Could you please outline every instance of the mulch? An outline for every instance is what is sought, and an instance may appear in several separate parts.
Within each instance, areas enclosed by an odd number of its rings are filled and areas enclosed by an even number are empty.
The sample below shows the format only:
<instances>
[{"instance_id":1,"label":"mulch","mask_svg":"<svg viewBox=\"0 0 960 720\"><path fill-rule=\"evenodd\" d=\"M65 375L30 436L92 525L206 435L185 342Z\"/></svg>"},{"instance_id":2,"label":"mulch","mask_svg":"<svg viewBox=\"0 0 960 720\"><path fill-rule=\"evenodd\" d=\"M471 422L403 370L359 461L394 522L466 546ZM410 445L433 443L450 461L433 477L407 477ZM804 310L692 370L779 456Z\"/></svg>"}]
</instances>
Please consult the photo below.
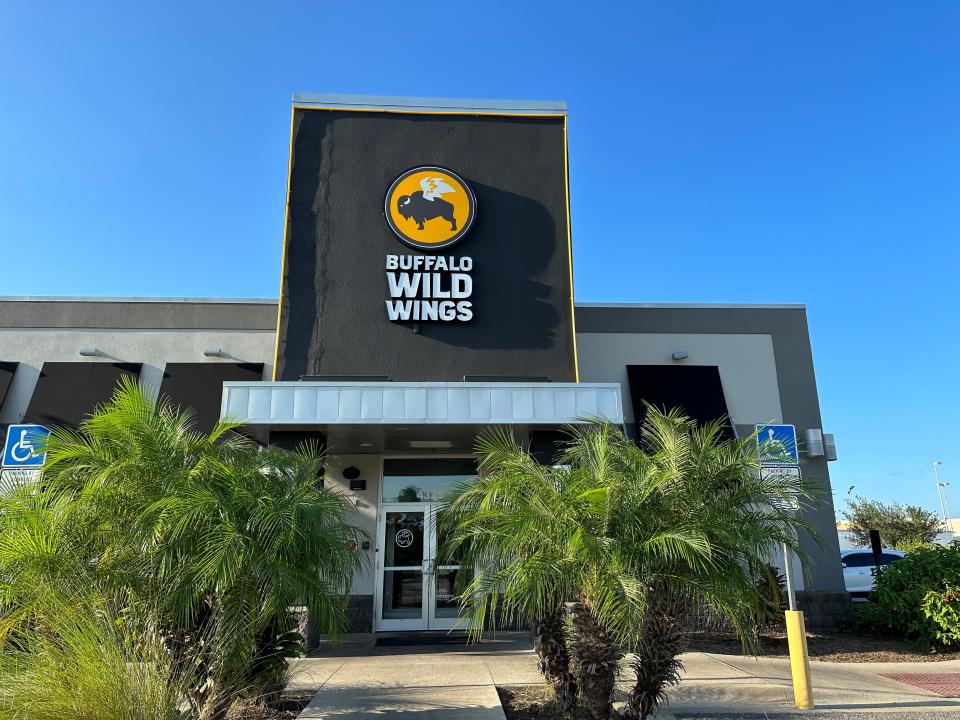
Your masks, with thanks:
<instances>
[{"instance_id":1,"label":"mulch","mask_svg":"<svg viewBox=\"0 0 960 720\"><path fill-rule=\"evenodd\" d=\"M227 716L227 720L295 720L310 701L312 696L284 696L278 702L268 703L240 701L234 703Z\"/></svg>"},{"instance_id":2,"label":"mulch","mask_svg":"<svg viewBox=\"0 0 960 720\"><path fill-rule=\"evenodd\" d=\"M552 689L548 684L538 685L502 687L497 685L497 691L505 714L508 720L566 720L562 709L556 700Z\"/></svg>"},{"instance_id":3,"label":"mulch","mask_svg":"<svg viewBox=\"0 0 960 720\"><path fill-rule=\"evenodd\" d=\"M938 652L928 651L912 643L901 640L857 637L837 632L807 632L808 651L811 658L829 662L851 662L855 663L925 661L933 662L945 660L960 659L960 651ZM742 654L741 642L734 634L709 631L688 633L683 651L725 654ZM760 654L767 657L788 657L788 646L785 632L769 631L762 634Z\"/></svg>"}]
</instances>

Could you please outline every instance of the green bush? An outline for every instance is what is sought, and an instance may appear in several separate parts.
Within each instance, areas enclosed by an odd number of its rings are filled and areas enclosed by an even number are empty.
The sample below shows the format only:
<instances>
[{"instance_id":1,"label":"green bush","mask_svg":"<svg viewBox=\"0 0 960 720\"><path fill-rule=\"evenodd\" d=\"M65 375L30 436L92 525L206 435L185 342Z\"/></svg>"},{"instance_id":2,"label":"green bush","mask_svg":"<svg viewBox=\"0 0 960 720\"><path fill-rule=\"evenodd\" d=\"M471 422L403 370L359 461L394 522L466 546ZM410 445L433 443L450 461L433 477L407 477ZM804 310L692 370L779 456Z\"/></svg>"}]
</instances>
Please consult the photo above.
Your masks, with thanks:
<instances>
[{"instance_id":1,"label":"green bush","mask_svg":"<svg viewBox=\"0 0 960 720\"><path fill-rule=\"evenodd\" d=\"M853 613L841 621L840 626L841 631L852 635L874 637L888 637L897 634L891 621L891 614L889 610L875 602L858 603L854 606Z\"/></svg>"},{"instance_id":2,"label":"green bush","mask_svg":"<svg viewBox=\"0 0 960 720\"><path fill-rule=\"evenodd\" d=\"M945 646L960 645L960 587L944 580L941 588L929 591L925 596L922 608L924 615L934 628L934 635L938 643Z\"/></svg>"},{"instance_id":3,"label":"green bush","mask_svg":"<svg viewBox=\"0 0 960 720\"><path fill-rule=\"evenodd\" d=\"M960 644L960 596L956 593L960 583L960 544L955 543L948 546L936 546L922 547L904 558L880 569L872 599L888 613L892 628L903 637L917 640L927 646L947 646Z\"/></svg>"}]
</instances>

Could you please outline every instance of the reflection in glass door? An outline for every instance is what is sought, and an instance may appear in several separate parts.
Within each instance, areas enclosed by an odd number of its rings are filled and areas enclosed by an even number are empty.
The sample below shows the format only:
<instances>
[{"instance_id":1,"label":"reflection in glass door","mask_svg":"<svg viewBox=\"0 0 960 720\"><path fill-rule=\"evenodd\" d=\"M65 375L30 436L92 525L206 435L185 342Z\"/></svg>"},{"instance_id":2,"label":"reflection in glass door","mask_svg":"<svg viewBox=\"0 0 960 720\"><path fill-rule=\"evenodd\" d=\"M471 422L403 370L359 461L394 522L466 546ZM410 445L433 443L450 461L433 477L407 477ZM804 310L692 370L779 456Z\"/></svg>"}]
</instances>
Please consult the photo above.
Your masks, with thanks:
<instances>
[{"instance_id":1,"label":"reflection in glass door","mask_svg":"<svg viewBox=\"0 0 960 720\"><path fill-rule=\"evenodd\" d=\"M431 557L435 559L431 569L431 591L428 600L428 628L433 629L448 629L459 626L466 627L462 621L459 603L457 599L458 591L469 581L469 577L459 578L460 574L469 571L462 568L457 558L446 558L438 563L436 559L444 540L442 528L438 522L438 514L435 508L431 508L429 517L431 539L433 543Z\"/></svg>"}]
</instances>

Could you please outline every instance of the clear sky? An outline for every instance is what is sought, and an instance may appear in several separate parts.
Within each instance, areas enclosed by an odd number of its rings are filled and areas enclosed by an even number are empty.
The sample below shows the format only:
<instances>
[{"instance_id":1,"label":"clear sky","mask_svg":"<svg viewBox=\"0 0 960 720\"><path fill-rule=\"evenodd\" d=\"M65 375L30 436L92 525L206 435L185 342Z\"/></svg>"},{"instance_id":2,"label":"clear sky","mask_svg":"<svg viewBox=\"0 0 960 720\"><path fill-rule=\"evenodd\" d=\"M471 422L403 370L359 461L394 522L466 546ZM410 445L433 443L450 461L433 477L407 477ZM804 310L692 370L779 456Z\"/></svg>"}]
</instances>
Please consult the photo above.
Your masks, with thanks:
<instances>
[{"instance_id":1,"label":"clear sky","mask_svg":"<svg viewBox=\"0 0 960 720\"><path fill-rule=\"evenodd\" d=\"M839 505L851 484L862 496L938 507L931 462L940 458L960 516L960 381L960 2L743 2L505 3L355 2L48 2L0 0L0 295L277 296L291 95L295 91L440 97L565 99L569 104L572 214L578 301L805 303L808 310L825 430L836 433L841 460L830 465Z\"/></svg>"}]
</instances>

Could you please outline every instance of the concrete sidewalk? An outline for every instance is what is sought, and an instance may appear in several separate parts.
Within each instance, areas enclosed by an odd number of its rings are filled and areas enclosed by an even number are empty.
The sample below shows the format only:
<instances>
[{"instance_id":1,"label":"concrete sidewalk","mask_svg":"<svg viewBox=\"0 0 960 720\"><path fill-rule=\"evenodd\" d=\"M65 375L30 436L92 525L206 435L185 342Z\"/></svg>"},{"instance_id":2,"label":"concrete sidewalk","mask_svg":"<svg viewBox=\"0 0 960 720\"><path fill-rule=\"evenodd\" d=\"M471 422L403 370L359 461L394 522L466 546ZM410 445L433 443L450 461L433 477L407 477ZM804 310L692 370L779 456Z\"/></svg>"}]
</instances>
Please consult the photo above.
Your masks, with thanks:
<instances>
[{"instance_id":1,"label":"concrete sidewalk","mask_svg":"<svg viewBox=\"0 0 960 720\"><path fill-rule=\"evenodd\" d=\"M781 658L752 658L730 655L689 653L682 656L685 668L680 685L669 693L670 703L661 715L701 712L735 711L743 713L775 713L793 710L792 685L789 660ZM960 661L897 663L832 663L813 660L811 664L811 677L815 704L819 711L847 712L896 713L907 709L929 711L949 711L960 714L960 699L944 698L933 692L910 686L881 676L894 673L960 673Z\"/></svg>"},{"instance_id":2,"label":"concrete sidewalk","mask_svg":"<svg viewBox=\"0 0 960 720\"><path fill-rule=\"evenodd\" d=\"M497 685L542 683L526 633L508 633L501 639L470 646L374 647L370 636L356 636L336 649L323 651L319 656L298 660L293 669L288 689L296 691L315 690L317 694L299 718L333 718L346 717L364 720L404 717L413 720L505 720L496 689Z\"/></svg>"},{"instance_id":3,"label":"concrete sidewalk","mask_svg":"<svg viewBox=\"0 0 960 720\"><path fill-rule=\"evenodd\" d=\"M332 718L347 717L368 720L403 716L415 720L504 720L496 685L542 684L527 633L505 633L495 640L472 646L374 647L372 635L352 636L336 649L325 649L316 656L295 662L288 690L317 693L300 718ZM731 655L689 653L682 656L685 667L680 685L670 691L670 702L659 717L697 713L785 713L793 709L789 661L781 658L748 658ZM885 673L960 673L960 660L924 663L873 663L869 664L810 662L816 709L833 713L853 712L894 713L909 710L929 712L948 711L960 715L960 699L946 699L934 693L880 676ZM630 686L631 675L627 667L618 686L623 690Z\"/></svg>"}]
</instances>

